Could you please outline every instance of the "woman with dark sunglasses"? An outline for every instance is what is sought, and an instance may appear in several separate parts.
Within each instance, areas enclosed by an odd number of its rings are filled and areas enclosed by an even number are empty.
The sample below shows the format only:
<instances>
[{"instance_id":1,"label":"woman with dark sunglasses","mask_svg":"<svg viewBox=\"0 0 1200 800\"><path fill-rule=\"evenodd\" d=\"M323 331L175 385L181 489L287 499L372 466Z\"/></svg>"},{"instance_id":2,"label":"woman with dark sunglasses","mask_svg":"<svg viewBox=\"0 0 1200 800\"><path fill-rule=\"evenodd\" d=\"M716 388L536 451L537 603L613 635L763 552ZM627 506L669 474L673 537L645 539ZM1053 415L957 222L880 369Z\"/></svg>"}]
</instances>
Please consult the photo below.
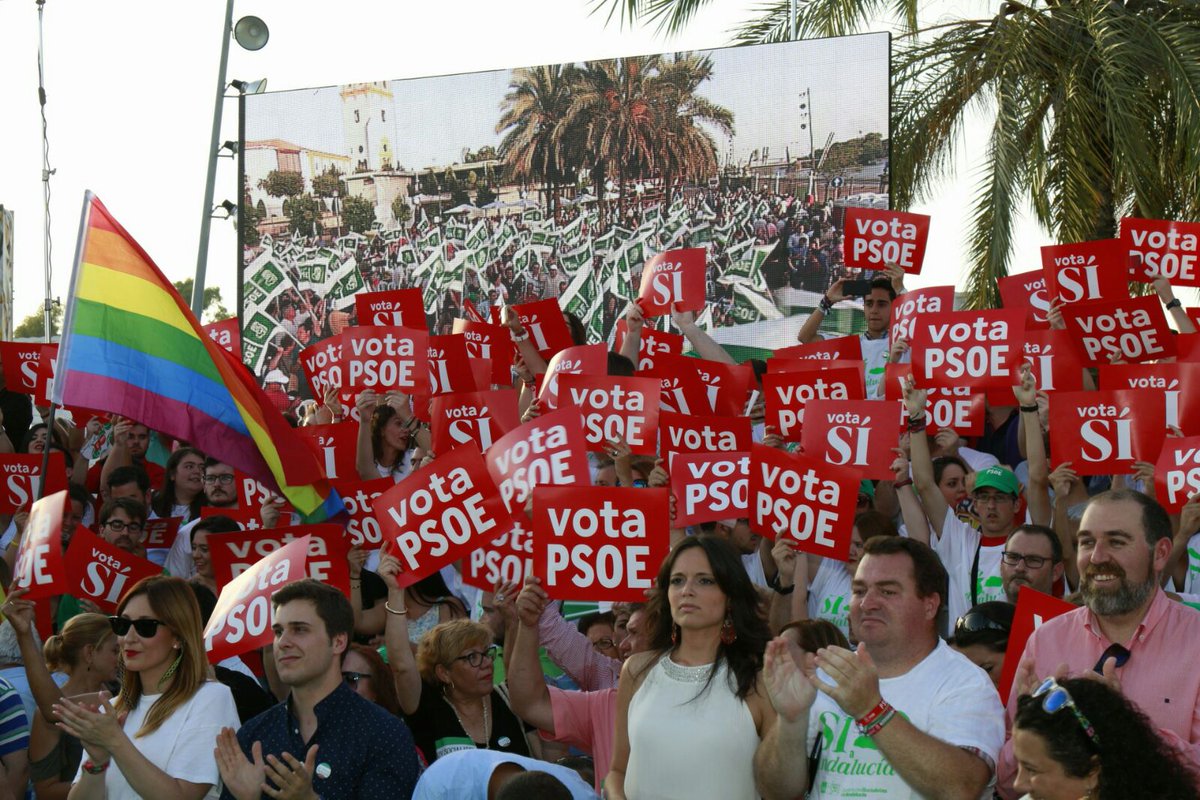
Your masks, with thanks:
<instances>
[{"instance_id":1,"label":"woman with dark sunglasses","mask_svg":"<svg viewBox=\"0 0 1200 800\"><path fill-rule=\"evenodd\" d=\"M1200 777L1162 737L1150 721L1120 693L1098 679L1068 679L1060 682L1049 677L1031 693L1019 698L1012 736L1018 767L1015 791L1025 792L1023 800L1124 800L1131 798L1153 798L1157 800L1196 800Z\"/></svg>"},{"instance_id":2,"label":"woman with dark sunglasses","mask_svg":"<svg viewBox=\"0 0 1200 800\"><path fill-rule=\"evenodd\" d=\"M958 618L949 644L986 672L997 687L1003 672L1005 656L1015 610L1014 605L1001 601L989 601L975 606Z\"/></svg>"},{"instance_id":3,"label":"woman with dark sunglasses","mask_svg":"<svg viewBox=\"0 0 1200 800\"><path fill-rule=\"evenodd\" d=\"M392 715L399 716L401 712L390 670L378 652L372 647L358 643L350 645L343 657L342 668L343 679L356 693L368 700L375 703Z\"/></svg>"},{"instance_id":4,"label":"woman with dark sunglasses","mask_svg":"<svg viewBox=\"0 0 1200 800\"><path fill-rule=\"evenodd\" d=\"M494 661L498 655L489 626L463 619L438 624L421 638L415 658L408 640L408 618L404 590L397 584L400 567L394 555L382 557L379 573L389 587L385 636L389 665L394 676L399 703L417 745L429 763L456 751L480 748L537 757L530 747L538 748L536 733L513 713L508 704L506 686L494 686Z\"/></svg>"},{"instance_id":5,"label":"woman with dark sunglasses","mask_svg":"<svg viewBox=\"0 0 1200 800\"><path fill-rule=\"evenodd\" d=\"M106 692L99 695L103 710L63 698L53 707L63 730L83 741L85 759L69 793L69 800L122 800L145 797L157 800L198 800L219 795L219 773L212 755L215 739L223 727L238 727L238 716L229 688L209 679L199 608L193 592L182 579L156 575L140 581L126 592L110 622L117 637L124 670L120 691L110 705Z\"/></svg>"}]
</instances>

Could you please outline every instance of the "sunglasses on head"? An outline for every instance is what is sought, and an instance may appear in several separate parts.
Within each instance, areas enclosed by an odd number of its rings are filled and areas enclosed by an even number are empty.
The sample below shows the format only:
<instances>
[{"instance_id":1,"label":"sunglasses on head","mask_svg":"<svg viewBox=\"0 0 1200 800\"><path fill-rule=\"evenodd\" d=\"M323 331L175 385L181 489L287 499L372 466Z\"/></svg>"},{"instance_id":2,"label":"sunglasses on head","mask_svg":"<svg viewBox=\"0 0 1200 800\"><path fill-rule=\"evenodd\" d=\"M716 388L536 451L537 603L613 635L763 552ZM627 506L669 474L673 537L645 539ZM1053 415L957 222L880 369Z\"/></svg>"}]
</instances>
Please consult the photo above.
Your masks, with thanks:
<instances>
[{"instance_id":1,"label":"sunglasses on head","mask_svg":"<svg viewBox=\"0 0 1200 800\"><path fill-rule=\"evenodd\" d=\"M964 633L979 633L986 630L992 630L1002 632L1006 634L1010 633L1011 627L989 617L980 611L972 610L958 618L955 625L955 635L958 636Z\"/></svg>"},{"instance_id":2,"label":"sunglasses on head","mask_svg":"<svg viewBox=\"0 0 1200 800\"><path fill-rule=\"evenodd\" d=\"M132 626L139 637L148 639L153 637L157 634L159 626L166 624L156 619L144 618L135 620L122 616L109 616L110 627L117 636L126 636Z\"/></svg>"},{"instance_id":3,"label":"sunglasses on head","mask_svg":"<svg viewBox=\"0 0 1200 800\"><path fill-rule=\"evenodd\" d=\"M1055 678L1051 677L1046 679L1032 694L1032 698L1042 698L1042 709L1049 714L1056 713L1065 707L1071 710L1084 732L1097 748L1100 746L1100 739L1093 726L1084 714L1079 710L1069 692L1057 682Z\"/></svg>"}]
</instances>

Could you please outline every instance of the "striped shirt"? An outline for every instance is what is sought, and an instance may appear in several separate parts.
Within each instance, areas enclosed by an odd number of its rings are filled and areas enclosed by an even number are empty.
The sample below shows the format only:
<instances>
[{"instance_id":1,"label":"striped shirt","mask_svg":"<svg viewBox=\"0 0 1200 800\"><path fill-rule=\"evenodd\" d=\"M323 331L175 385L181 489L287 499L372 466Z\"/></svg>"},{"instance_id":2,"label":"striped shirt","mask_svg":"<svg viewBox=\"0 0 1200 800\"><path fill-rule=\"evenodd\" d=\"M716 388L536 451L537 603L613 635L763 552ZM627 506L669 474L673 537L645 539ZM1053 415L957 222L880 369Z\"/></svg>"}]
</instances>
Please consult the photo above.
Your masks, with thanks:
<instances>
[{"instance_id":1,"label":"striped shirt","mask_svg":"<svg viewBox=\"0 0 1200 800\"><path fill-rule=\"evenodd\" d=\"M0 677L0 757L29 748L29 724L20 695L10 682Z\"/></svg>"}]
</instances>

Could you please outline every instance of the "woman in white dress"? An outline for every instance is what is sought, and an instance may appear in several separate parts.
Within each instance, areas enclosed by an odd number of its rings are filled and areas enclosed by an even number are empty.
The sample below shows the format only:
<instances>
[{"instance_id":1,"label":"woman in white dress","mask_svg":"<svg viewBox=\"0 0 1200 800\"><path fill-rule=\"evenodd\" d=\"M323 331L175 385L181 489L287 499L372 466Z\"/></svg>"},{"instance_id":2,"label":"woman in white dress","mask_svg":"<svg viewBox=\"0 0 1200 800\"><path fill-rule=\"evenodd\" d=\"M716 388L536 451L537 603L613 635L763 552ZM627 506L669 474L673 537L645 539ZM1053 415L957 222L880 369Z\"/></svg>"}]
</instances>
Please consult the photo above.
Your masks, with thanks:
<instances>
[{"instance_id":1,"label":"woman in white dress","mask_svg":"<svg viewBox=\"0 0 1200 800\"><path fill-rule=\"evenodd\" d=\"M753 800L756 796L752 756L775 715L760 682L764 648L770 637L759 597L737 553L728 542L708 535L682 539L666 558L657 578L657 591L649 604L648 615L652 620L651 649L627 659L619 684L614 755L604 787L612 800L659 800L719 797L725 800Z\"/></svg>"},{"instance_id":2,"label":"woman in white dress","mask_svg":"<svg viewBox=\"0 0 1200 800\"><path fill-rule=\"evenodd\" d=\"M212 753L217 735L223 727L239 727L239 720L230 689L209 679L199 608L193 592L182 579L156 575L139 581L125 594L111 620L125 669L120 692L110 705L106 693L101 693L102 708L91 708L64 698L54 707L61 729L83 741L85 757L67 800L133 800L138 797L159 800L198 800L219 795L219 774Z\"/></svg>"}]
</instances>

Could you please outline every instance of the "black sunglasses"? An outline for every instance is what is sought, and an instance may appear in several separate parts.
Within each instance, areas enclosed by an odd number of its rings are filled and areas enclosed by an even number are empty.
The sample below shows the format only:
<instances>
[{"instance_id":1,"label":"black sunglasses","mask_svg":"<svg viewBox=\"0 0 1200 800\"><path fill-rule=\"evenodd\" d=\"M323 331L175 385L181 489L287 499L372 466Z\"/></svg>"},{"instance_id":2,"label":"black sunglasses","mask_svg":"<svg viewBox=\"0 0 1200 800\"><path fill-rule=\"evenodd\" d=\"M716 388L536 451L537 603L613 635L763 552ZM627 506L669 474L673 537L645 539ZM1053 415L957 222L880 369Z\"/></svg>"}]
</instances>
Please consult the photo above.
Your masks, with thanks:
<instances>
[{"instance_id":1,"label":"black sunglasses","mask_svg":"<svg viewBox=\"0 0 1200 800\"><path fill-rule=\"evenodd\" d=\"M979 633L986 630L991 630L1002 632L1007 635L1011 631L1011 627L989 617L980 611L972 610L958 618L955 627L955 633L956 637L966 633Z\"/></svg>"},{"instance_id":2,"label":"black sunglasses","mask_svg":"<svg viewBox=\"0 0 1200 800\"><path fill-rule=\"evenodd\" d=\"M155 619L145 618L135 620L122 616L109 616L110 627L117 636L126 636L132 626L139 637L147 639L152 638L157 634L159 626L167 624Z\"/></svg>"},{"instance_id":3,"label":"black sunglasses","mask_svg":"<svg viewBox=\"0 0 1200 800\"><path fill-rule=\"evenodd\" d=\"M351 671L342 671L342 679L348 684L353 687L361 680L367 679L371 677L370 674Z\"/></svg>"},{"instance_id":4,"label":"black sunglasses","mask_svg":"<svg viewBox=\"0 0 1200 800\"><path fill-rule=\"evenodd\" d=\"M1119 644L1114 643L1109 646L1101 655L1093 669L1095 673L1102 675L1105 662L1111 659L1115 659L1117 668L1123 667L1129 660L1131 653L1127 648Z\"/></svg>"}]
</instances>

